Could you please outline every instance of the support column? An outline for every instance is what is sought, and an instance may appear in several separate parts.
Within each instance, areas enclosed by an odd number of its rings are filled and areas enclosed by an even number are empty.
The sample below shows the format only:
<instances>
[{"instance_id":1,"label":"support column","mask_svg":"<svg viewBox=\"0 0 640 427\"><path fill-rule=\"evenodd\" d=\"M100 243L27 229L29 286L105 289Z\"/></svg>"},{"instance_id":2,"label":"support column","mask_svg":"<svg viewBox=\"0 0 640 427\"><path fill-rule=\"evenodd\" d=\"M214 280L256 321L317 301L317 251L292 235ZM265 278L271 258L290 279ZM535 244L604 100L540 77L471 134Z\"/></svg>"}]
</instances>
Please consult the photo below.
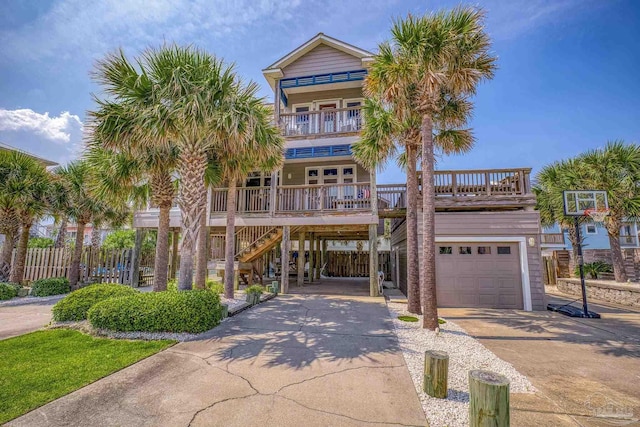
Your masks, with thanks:
<instances>
[{"instance_id":1,"label":"support column","mask_svg":"<svg viewBox=\"0 0 640 427\"><path fill-rule=\"evenodd\" d=\"M321 276L321 271L323 263L322 257L321 254L321 248L322 242L320 238L316 239L316 269L315 276L317 280L320 280Z\"/></svg>"},{"instance_id":2,"label":"support column","mask_svg":"<svg viewBox=\"0 0 640 427\"><path fill-rule=\"evenodd\" d=\"M309 240L309 267L308 280L310 284L314 281L315 261L315 252L314 254L315 246L315 233L310 233Z\"/></svg>"},{"instance_id":3,"label":"support column","mask_svg":"<svg viewBox=\"0 0 640 427\"><path fill-rule=\"evenodd\" d=\"M174 229L172 233L172 248L171 259L170 272L169 279L175 279L177 270L178 262L178 253L179 233L178 229Z\"/></svg>"},{"instance_id":4,"label":"support column","mask_svg":"<svg viewBox=\"0 0 640 427\"><path fill-rule=\"evenodd\" d=\"M380 294L378 288L378 262L377 239L377 224L369 224L369 253L370 293L371 296L379 296Z\"/></svg>"},{"instance_id":5,"label":"support column","mask_svg":"<svg viewBox=\"0 0 640 427\"><path fill-rule=\"evenodd\" d=\"M322 243L322 253L323 265L326 264L328 265L328 260L329 262L327 250L328 244L327 240L323 240Z\"/></svg>"},{"instance_id":6,"label":"support column","mask_svg":"<svg viewBox=\"0 0 640 427\"><path fill-rule=\"evenodd\" d=\"M297 271L297 286L304 286L304 276L305 254L305 235L304 231L300 231L298 237L298 250Z\"/></svg>"},{"instance_id":7,"label":"support column","mask_svg":"<svg viewBox=\"0 0 640 427\"><path fill-rule=\"evenodd\" d=\"M274 171L271 175L270 193L269 198L269 210L272 217L275 213L277 201L277 189L278 175L278 171Z\"/></svg>"},{"instance_id":8,"label":"support column","mask_svg":"<svg viewBox=\"0 0 640 427\"><path fill-rule=\"evenodd\" d=\"M284 294L288 293L289 285L289 260L290 238L290 226L286 225L283 228L283 236L281 244L281 284L280 288L282 293Z\"/></svg>"},{"instance_id":9,"label":"support column","mask_svg":"<svg viewBox=\"0 0 640 427\"><path fill-rule=\"evenodd\" d=\"M141 250L143 242L145 230L141 228L137 228L135 234L135 240L134 247L132 252L131 267L131 271L129 285L132 287L139 287L139 274L140 266Z\"/></svg>"}]
</instances>

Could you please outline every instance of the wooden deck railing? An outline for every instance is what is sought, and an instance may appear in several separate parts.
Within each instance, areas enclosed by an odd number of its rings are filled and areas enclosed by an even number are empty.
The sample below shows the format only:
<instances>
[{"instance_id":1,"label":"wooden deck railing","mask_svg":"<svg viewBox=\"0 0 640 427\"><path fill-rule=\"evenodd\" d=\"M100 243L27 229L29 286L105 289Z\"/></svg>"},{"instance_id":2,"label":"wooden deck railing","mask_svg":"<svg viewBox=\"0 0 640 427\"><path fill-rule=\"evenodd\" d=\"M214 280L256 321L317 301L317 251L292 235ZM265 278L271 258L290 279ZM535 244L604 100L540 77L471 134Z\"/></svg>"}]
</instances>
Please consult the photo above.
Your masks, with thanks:
<instances>
[{"instance_id":1,"label":"wooden deck railing","mask_svg":"<svg viewBox=\"0 0 640 427\"><path fill-rule=\"evenodd\" d=\"M237 189L237 213L272 213L362 211L369 211L371 207L371 191L369 183L281 186L277 187L273 198L270 187L246 187ZM501 169L497 170L435 171L435 179L436 199L448 203L458 200L477 201L524 196L532 196L530 188L530 169ZM406 209L406 184L381 184L376 186L378 208L381 212ZM221 214L227 211L227 188L211 190L211 214ZM422 175L419 171L418 179L421 187Z\"/></svg>"},{"instance_id":2,"label":"wooden deck railing","mask_svg":"<svg viewBox=\"0 0 640 427\"><path fill-rule=\"evenodd\" d=\"M362 117L361 106L338 109L326 109L318 111L299 112L291 113L281 113L279 119L279 124L284 136L293 136L322 135L355 132L359 131L362 127L363 122Z\"/></svg>"},{"instance_id":3,"label":"wooden deck railing","mask_svg":"<svg viewBox=\"0 0 640 427\"><path fill-rule=\"evenodd\" d=\"M541 243L544 244L564 244L564 234L562 233L542 233L541 236Z\"/></svg>"},{"instance_id":4,"label":"wooden deck railing","mask_svg":"<svg viewBox=\"0 0 640 427\"><path fill-rule=\"evenodd\" d=\"M623 235L619 236L619 239L621 246L625 247L634 246L632 247L638 246L638 236L630 235Z\"/></svg>"}]
</instances>

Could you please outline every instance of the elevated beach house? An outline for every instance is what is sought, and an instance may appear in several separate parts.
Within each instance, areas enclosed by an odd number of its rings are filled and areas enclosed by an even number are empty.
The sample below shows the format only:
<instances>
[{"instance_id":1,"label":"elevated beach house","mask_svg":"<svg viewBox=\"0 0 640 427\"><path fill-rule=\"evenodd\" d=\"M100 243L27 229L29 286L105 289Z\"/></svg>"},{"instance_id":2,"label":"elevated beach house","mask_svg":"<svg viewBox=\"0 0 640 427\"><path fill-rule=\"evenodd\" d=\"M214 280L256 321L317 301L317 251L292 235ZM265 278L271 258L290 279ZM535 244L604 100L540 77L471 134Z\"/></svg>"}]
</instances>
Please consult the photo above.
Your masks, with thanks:
<instances>
[{"instance_id":1,"label":"elevated beach house","mask_svg":"<svg viewBox=\"0 0 640 427\"><path fill-rule=\"evenodd\" d=\"M271 174L256 172L250 175L238 190L238 212L236 222L236 258L241 279L251 280L275 273L287 290L290 275L297 284L318 280L327 261L326 245L328 241L365 241L369 256L368 272L378 271L377 236L383 232L383 220L388 219L391 241L389 280L406 293L406 266L405 183L381 184L376 182L376 172L366 170L353 159L351 145L358 140L362 125L363 83L373 54L321 33L264 69L263 74L274 93L274 117L287 141L284 167ZM530 168L494 170L438 171L436 176L437 210L436 226L438 301L443 306L513 308L535 310L544 309L544 289L541 281L540 236L539 215L533 209L535 202L530 186ZM209 189L208 202L211 266L217 269L223 256L226 201L226 188ZM135 215L135 227L157 227L157 211L150 209ZM176 207L171 216L171 227L180 226L180 215ZM371 295L377 295L376 274L371 274L369 286Z\"/></svg>"}]
</instances>

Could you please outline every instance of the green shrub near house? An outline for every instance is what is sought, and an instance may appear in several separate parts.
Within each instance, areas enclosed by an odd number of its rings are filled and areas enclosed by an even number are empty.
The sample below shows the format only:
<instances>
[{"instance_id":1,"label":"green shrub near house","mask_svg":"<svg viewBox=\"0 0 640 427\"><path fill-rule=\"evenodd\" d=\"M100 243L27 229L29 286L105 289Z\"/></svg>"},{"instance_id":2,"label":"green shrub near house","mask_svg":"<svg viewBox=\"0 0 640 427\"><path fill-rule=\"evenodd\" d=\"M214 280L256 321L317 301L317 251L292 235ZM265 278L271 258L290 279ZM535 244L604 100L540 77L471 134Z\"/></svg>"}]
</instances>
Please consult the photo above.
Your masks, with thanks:
<instances>
[{"instance_id":1,"label":"green shrub near house","mask_svg":"<svg viewBox=\"0 0 640 427\"><path fill-rule=\"evenodd\" d=\"M8 300L17 296L18 295L18 291L21 287L21 285L13 283L8 282L0 283L0 300Z\"/></svg>"},{"instance_id":2,"label":"green shrub near house","mask_svg":"<svg viewBox=\"0 0 640 427\"><path fill-rule=\"evenodd\" d=\"M259 285L250 285L252 286L248 286L245 290L245 294L256 294L261 295L265 290L263 286Z\"/></svg>"},{"instance_id":3,"label":"green shrub near house","mask_svg":"<svg viewBox=\"0 0 640 427\"><path fill-rule=\"evenodd\" d=\"M224 287L222 283L218 281L212 280L206 280L206 289L210 290L215 293L219 294L224 293ZM167 283L167 290L172 291L178 291L177 279L170 279ZM194 290L195 288L195 284L193 284Z\"/></svg>"},{"instance_id":4,"label":"green shrub near house","mask_svg":"<svg viewBox=\"0 0 640 427\"><path fill-rule=\"evenodd\" d=\"M56 295L68 293L70 292L70 288L68 279L64 278L50 278L46 279L42 279L34 281L31 285L31 295L40 297Z\"/></svg>"},{"instance_id":5,"label":"green shrub near house","mask_svg":"<svg viewBox=\"0 0 640 427\"><path fill-rule=\"evenodd\" d=\"M92 306L101 301L111 298L133 295L140 292L128 286L117 284L95 284L75 291L71 293L66 297L58 302L53 308L53 318L57 321L78 321L87 319L87 313Z\"/></svg>"},{"instance_id":6,"label":"green shrub near house","mask_svg":"<svg viewBox=\"0 0 640 427\"><path fill-rule=\"evenodd\" d=\"M612 273L613 271L612 265L601 261L595 261L595 262L583 264L583 268L584 274L589 278L593 279L597 279L601 273ZM574 273L578 278L580 274L579 266L576 266Z\"/></svg>"},{"instance_id":7,"label":"green shrub near house","mask_svg":"<svg viewBox=\"0 0 640 427\"><path fill-rule=\"evenodd\" d=\"M99 302L88 311L88 319L93 327L115 331L128 332L138 331L145 332L179 332L198 333L206 331L218 325L222 317L222 310L219 295L207 290L191 290L193 291L139 293L134 295L109 299Z\"/></svg>"},{"instance_id":8,"label":"green shrub near house","mask_svg":"<svg viewBox=\"0 0 640 427\"><path fill-rule=\"evenodd\" d=\"M49 248L54 246L54 242L53 239L45 237L33 237L28 240L28 248Z\"/></svg>"}]
</instances>

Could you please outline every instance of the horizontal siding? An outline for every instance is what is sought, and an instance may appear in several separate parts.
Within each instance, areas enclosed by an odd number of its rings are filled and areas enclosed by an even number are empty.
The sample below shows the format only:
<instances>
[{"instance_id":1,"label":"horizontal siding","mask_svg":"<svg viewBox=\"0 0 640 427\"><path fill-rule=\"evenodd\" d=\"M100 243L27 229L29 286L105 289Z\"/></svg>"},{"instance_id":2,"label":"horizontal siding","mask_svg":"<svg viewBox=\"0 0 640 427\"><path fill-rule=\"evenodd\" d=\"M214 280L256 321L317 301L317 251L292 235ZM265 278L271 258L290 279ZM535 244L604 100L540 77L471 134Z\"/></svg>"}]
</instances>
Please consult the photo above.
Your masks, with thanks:
<instances>
[{"instance_id":1,"label":"horizontal siding","mask_svg":"<svg viewBox=\"0 0 640 427\"><path fill-rule=\"evenodd\" d=\"M370 176L368 171L354 161L327 161L323 159L317 159L319 160L301 163L288 163L284 165L282 174L283 180L283 185L305 185L305 168L316 166L335 166L351 164L356 165L356 182L370 182ZM289 173L291 174L291 179L287 178Z\"/></svg>"},{"instance_id":2,"label":"horizontal siding","mask_svg":"<svg viewBox=\"0 0 640 427\"><path fill-rule=\"evenodd\" d=\"M292 112L291 107L295 104L306 103L310 103L317 100L351 99L356 98L363 98L362 88L349 88L345 89L341 89L322 91L315 91L300 93L296 93L288 95L288 107L286 108L286 112ZM345 105L339 105L340 109Z\"/></svg>"},{"instance_id":3,"label":"horizontal siding","mask_svg":"<svg viewBox=\"0 0 640 427\"><path fill-rule=\"evenodd\" d=\"M436 236L515 236L528 238L534 237L536 244L532 246L527 245L527 255L532 303L532 309L537 310L544 310L546 306L544 287L542 277L542 269L541 250L539 244L539 237L540 229L538 212L532 211L516 211L510 212L436 213ZM402 223L391 235L391 246L398 249L401 256L406 253L406 223ZM400 285L406 289L406 267L400 271ZM422 213L418 212L418 234L422 237ZM419 238L420 253L422 250L422 238Z\"/></svg>"},{"instance_id":4,"label":"horizontal siding","mask_svg":"<svg viewBox=\"0 0 640 427\"><path fill-rule=\"evenodd\" d=\"M297 77L335 72L359 70L363 68L361 59L360 59L336 49L325 45L319 45L283 69L284 77Z\"/></svg>"}]
</instances>

